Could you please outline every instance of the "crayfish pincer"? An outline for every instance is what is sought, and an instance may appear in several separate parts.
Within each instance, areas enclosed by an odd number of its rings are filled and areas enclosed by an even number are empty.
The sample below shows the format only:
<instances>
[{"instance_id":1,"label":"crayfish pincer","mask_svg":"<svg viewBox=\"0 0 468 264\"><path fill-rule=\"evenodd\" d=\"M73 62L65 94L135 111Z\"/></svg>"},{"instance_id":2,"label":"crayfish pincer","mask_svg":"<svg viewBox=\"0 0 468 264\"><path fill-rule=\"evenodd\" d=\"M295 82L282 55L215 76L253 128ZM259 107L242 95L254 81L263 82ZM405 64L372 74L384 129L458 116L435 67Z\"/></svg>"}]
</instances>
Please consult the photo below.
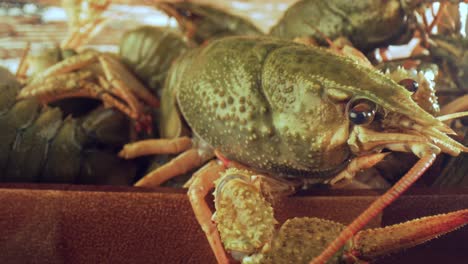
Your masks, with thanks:
<instances>
[{"instance_id":1,"label":"crayfish pincer","mask_svg":"<svg viewBox=\"0 0 468 264\"><path fill-rule=\"evenodd\" d=\"M278 228L274 227L279 223L275 218L272 205L269 198L275 189L265 188L274 186L272 181L264 182L262 176L246 170L240 170L231 168L222 173L219 179L215 183L215 189L214 193L216 213L213 217L225 248L244 264L263 263L307 263L316 256L346 227L342 224L324 219L304 217L298 217L288 220ZM378 257L423 243L440 235L456 229L468 223L468 209L445 214L426 217L387 227L361 231L346 243L345 247L333 256L327 263L361 263L373 260ZM200 180L195 177L194 181Z\"/></svg>"},{"instance_id":2,"label":"crayfish pincer","mask_svg":"<svg viewBox=\"0 0 468 264\"><path fill-rule=\"evenodd\" d=\"M154 186L192 165L201 165L216 153L225 165L210 162L196 174L198 180L190 181L189 196L196 216L206 234L218 261L226 264L227 259L215 225L211 221L211 212L204 199L226 166L245 167L272 178L294 179L283 183L278 189L289 189L300 179L306 184L319 182L334 183L342 179L352 178L359 170L371 167L385 157L383 150L410 152L421 158L411 170L385 194L379 198L360 216L340 233L328 248L313 261L324 263L371 219L409 187L433 162L437 154L443 152L454 156L467 151L466 147L449 137L454 131L442 122L460 115L435 117L423 109L412 97L412 93L386 75L359 64L354 60L340 56L327 50L269 37L228 37L219 39L181 55L170 69L163 92L169 95L162 102L162 112L166 104L176 106L197 139L194 149L186 138L173 140L170 145L158 146L158 141L127 146L120 154L127 157L160 152L172 153L186 150L179 158L139 181L138 186Z\"/></svg>"}]
</instances>

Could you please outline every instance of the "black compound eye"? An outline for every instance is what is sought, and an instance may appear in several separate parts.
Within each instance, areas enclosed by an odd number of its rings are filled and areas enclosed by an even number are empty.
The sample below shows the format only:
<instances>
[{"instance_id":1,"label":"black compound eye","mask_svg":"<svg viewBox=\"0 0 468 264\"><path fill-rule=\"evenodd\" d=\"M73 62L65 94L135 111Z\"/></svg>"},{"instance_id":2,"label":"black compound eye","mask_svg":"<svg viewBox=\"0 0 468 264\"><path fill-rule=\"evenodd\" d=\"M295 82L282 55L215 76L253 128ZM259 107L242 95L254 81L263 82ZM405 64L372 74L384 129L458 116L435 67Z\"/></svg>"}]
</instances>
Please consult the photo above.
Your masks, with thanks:
<instances>
[{"instance_id":1,"label":"black compound eye","mask_svg":"<svg viewBox=\"0 0 468 264\"><path fill-rule=\"evenodd\" d=\"M365 99L356 99L358 100L353 100L348 103L347 108L348 117L351 122L357 125L361 125L370 124L374 119L376 112L377 107L375 103L369 100Z\"/></svg>"},{"instance_id":2,"label":"black compound eye","mask_svg":"<svg viewBox=\"0 0 468 264\"><path fill-rule=\"evenodd\" d=\"M399 84L406 88L408 91L413 92L413 93L417 91L419 86L418 82L412 79L404 79L400 81L399 81L398 85Z\"/></svg>"},{"instance_id":3,"label":"black compound eye","mask_svg":"<svg viewBox=\"0 0 468 264\"><path fill-rule=\"evenodd\" d=\"M196 14L187 9L181 8L176 8L177 11L180 15L184 17L192 20L197 19L200 17Z\"/></svg>"}]
</instances>

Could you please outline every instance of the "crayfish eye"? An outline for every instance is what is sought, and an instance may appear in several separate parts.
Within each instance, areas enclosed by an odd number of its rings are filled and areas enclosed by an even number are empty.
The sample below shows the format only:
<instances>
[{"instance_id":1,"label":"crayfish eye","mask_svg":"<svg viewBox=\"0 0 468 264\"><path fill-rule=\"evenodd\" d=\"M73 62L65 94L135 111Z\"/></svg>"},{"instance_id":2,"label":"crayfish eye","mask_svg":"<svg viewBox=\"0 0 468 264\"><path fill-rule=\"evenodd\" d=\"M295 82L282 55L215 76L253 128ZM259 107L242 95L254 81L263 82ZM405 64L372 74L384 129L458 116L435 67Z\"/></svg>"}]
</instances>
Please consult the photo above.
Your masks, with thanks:
<instances>
[{"instance_id":1,"label":"crayfish eye","mask_svg":"<svg viewBox=\"0 0 468 264\"><path fill-rule=\"evenodd\" d=\"M417 91L419 86L418 82L412 79L404 79L400 81L397 83L404 87L409 91L413 93Z\"/></svg>"},{"instance_id":2,"label":"crayfish eye","mask_svg":"<svg viewBox=\"0 0 468 264\"><path fill-rule=\"evenodd\" d=\"M189 19L193 20L199 18L199 16L189 10L181 8L176 8L177 12L182 16Z\"/></svg>"},{"instance_id":3,"label":"crayfish eye","mask_svg":"<svg viewBox=\"0 0 468 264\"><path fill-rule=\"evenodd\" d=\"M347 114L350 121L357 125L361 125L370 124L374 119L376 112L377 107L375 103L369 100L365 99L356 99L358 100L353 100L348 103L347 108Z\"/></svg>"}]
</instances>

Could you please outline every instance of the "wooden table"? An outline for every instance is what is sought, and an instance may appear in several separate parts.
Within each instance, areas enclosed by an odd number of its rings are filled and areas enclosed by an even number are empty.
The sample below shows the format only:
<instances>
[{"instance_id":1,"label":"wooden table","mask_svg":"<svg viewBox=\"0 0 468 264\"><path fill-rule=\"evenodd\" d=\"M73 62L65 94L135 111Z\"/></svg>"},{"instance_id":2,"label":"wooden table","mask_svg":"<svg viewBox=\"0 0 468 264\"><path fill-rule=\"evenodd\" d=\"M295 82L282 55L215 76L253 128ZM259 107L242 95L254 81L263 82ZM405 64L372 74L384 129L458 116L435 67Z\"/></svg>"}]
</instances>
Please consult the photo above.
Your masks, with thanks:
<instances>
[{"instance_id":1,"label":"wooden table","mask_svg":"<svg viewBox=\"0 0 468 264\"><path fill-rule=\"evenodd\" d=\"M184 190L164 188L152 190L128 187L105 187L62 185L5 185L0 185L0 263L216 263L208 244L194 217ZM315 216L348 223L376 198L377 191L318 191L304 195L281 199L275 207L277 218L282 222L289 217L300 216ZM423 189L417 189L411 191L387 208L380 218L372 222L369 226L387 225L427 215L448 212L454 210L468 208L468 189L448 190L438 191ZM468 263L468 228L464 227L437 240L397 254L380 259L376 263Z\"/></svg>"}]
</instances>

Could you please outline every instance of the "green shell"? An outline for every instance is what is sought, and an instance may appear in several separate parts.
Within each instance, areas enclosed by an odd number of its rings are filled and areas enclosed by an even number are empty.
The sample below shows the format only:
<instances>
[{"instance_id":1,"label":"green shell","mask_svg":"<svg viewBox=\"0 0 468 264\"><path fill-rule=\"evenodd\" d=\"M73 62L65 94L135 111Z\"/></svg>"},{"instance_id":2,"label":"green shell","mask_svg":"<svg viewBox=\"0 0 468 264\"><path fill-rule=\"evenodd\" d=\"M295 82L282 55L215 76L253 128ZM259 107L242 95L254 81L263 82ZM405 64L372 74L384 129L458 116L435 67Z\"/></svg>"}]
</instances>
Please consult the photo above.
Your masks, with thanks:
<instances>
[{"instance_id":1,"label":"green shell","mask_svg":"<svg viewBox=\"0 0 468 264\"><path fill-rule=\"evenodd\" d=\"M399 2L395 0L387 1L363 0L358 1L338 0L334 1L322 0L302 0L297 2L289 8L275 26L271 28L270 35L283 38L292 39L299 37L311 37L325 44L326 44L322 36L324 35L333 40L339 37L345 37L349 39L357 49L361 49L368 50L385 43L404 34L407 28L404 11Z\"/></svg>"},{"instance_id":2,"label":"green shell","mask_svg":"<svg viewBox=\"0 0 468 264\"><path fill-rule=\"evenodd\" d=\"M171 70L167 90L176 93L179 107L187 122L194 132L229 158L258 169L280 174L307 176L325 174L341 166L349 157L349 150L347 145L349 122L345 115L346 100L339 102L326 95L332 92L351 96L367 98L390 112L394 112L407 116L424 125L440 125L439 121L419 107L411 98L411 94L402 87L381 73L359 65L353 60L336 55L324 49L311 47L287 41L264 37L229 37L213 41L205 46L184 55Z\"/></svg>"},{"instance_id":3,"label":"green shell","mask_svg":"<svg viewBox=\"0 0 468 264\"><path fill-rule=\"evenodd\" d=\"M142 81L156 93L158 94L162 86L168 70L175 59L186 50L188 46L181 36L165 28L161 28L148 26L143 26L127 32L122 38L120 44L120 55L124 63L126 63L138 77Z\"/></svg>"},{"instance_id":4,"label":"green shell","mask_svg":"<svg viewBox=\"0 0 468 264\"><path fill-rule=\"evenodd\" d=\"M216 38L238 35L263 35L263 32L259 29L250 21L242 17L231 14L221 9L209 5L190 2L176 2L174 3L165 3L159 4L160 8L163 12L167 12L169 16L173 15L170 13L178 13L175 17L178 21L181 30L186 33L193 33L192 40L200 45L206 41L210 41Z\"/></svg>"},{"instance_id":5,"label":"green shell","mask_svg":"<svg viewBox=\"0 0 468 264\"><path fill-rule=\"evenodd\" d=\"M316 257L338 236L345 226L339 223L317 218L301 217L303 218L293 218L288 220L283 224L275 237L270 243L261 253L245 258L241 263L246 264L275 263L280 264L292 263L303 264L309 263L312 259ZM335 254L326 264L341 263L342 252L349 246L348 244Z\"/></svg>"},{"instance_id":6,"label":"green shell","mask_svg":"<svg viewBox=\"0 0 468 264\"><path fill-rule=\"evenodd\" d=\"M56 107L42 107L36 98L31 98L17 101L16 97L21 85L17 82L15 77L7 70L0 67L0 141L0 182L43 182L66 183L112 184L129 185L133 180L136 173L136 163L118 158L116 153L122 146L130 140L129 130L130 123L124 114L112 109L97 108L80 119L69 117L63 120L64 115L61 109Z\"/></svg>"}]
</instances>

